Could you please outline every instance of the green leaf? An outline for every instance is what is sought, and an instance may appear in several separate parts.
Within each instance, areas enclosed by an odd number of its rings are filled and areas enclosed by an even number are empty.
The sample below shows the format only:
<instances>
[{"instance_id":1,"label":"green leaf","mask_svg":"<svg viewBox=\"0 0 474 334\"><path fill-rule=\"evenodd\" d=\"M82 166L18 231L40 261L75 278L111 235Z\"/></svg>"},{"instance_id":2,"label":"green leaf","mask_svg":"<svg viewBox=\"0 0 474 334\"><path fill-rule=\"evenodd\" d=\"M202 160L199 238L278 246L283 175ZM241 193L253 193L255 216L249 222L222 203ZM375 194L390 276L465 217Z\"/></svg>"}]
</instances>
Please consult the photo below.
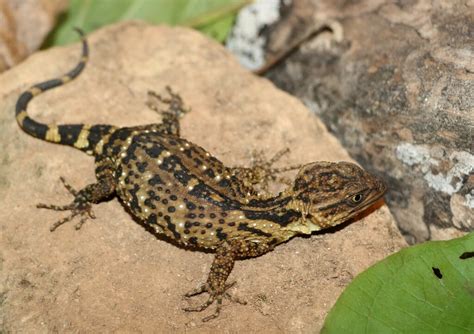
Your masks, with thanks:
<instances>
[{"instance_id":1,"label":"green leaf","mask_svg":"<svg viewBox=\"0 0 474 334\"><path fill-rule=\"evenodd\" d=\"M73 27L79 27L87 33L111 23L127 20L142 20L153 24L166 23L172 25L182 25L198 29L220 41L224 41L231 29L236 14L240 8L253 2L250 0L124 0L71 0L68 12L60 18L58 26L51 34L45 44L46 46L67 44L78 40L77 34L73 31Z\"/></svg>"},{"instance_id":2,"label":"green leaf","mask_svg":"<svg viewBox=\"0 0 474 334\"><path fill-rule=\"evenodd\" d=\"M447 241L434 241L407 248L383 260L362 273L346 288L326 318L322 333L474 333L474 231L464 237Z\"/></svg>"},{"instance_id":3,"label":"green leaf","mask_svg":"<svg viewBox=\"0 0 474 334\"><path fill-rule=\"evenodd\" d=\"M211 24L204 25L199 28L199 30L214 39L222 43L226 40L227 36L231 29L234 23L235 15L228 15L220 19L210 23Z\"/></svg>"}]
</instances>

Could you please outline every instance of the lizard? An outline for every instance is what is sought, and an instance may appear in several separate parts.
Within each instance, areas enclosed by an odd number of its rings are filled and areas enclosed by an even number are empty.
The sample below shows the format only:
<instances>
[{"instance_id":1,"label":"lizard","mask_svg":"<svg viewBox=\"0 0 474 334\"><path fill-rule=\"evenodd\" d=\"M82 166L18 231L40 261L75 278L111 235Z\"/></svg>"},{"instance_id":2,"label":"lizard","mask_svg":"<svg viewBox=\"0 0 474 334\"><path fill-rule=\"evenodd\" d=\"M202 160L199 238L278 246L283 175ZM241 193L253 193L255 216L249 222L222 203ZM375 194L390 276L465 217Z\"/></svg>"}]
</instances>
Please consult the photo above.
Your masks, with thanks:
<instances>
[{"instance_id":1,"label":"lizard","mask_svg":"<svg viewBox=\"0 0 474 334\"><path fill-rule=\"evenodd\" d=\"M31 118L27 112L28 103L39 94L72 81L83 71L89 58L89 46L84 33L77 28L81 38L82 51L80 60L74 68L62 77L35 84L21 94L16 103L16 120L21 129L32 136L45 141L73 147L94 157L96 181L76 191L63 177L59 178L73 197L73 201L65 205L38 204L36 207L61 211L70 211L69 215L50 226L51 231L79 216L79 221L75 226L77 230L90 218L95 218L92 208L96 204L116 196L133 218L153 232L184 248L215 253L207 280L197 288L184 295L188 298L205 292L209 295L204 303L183 309L188 312L201 311L215 303L215 312L202 319L207 321L220 315L223 298L234 300L228 291L233 284L226 281L233 268L235 261L260 256L297 235L309 235L313 232L332 227L347 221L369 208L383 196L387 188L382 180L353 163L318 161L295 167L271 168L281 154L267 162L260 162L252 167L228 167L200 146L181 137L179 119L188 111L179 95L167 87L167 98L150 91L149 96L167 107L159 109L156 103L149 103L150 108L162 114L162 122L130 127L120 127L104 124L43 124ZM265 191L265 184L279 173L295 168L299 170L294 180L281 193L275 194Z\"/></svg>"}]
</instances>

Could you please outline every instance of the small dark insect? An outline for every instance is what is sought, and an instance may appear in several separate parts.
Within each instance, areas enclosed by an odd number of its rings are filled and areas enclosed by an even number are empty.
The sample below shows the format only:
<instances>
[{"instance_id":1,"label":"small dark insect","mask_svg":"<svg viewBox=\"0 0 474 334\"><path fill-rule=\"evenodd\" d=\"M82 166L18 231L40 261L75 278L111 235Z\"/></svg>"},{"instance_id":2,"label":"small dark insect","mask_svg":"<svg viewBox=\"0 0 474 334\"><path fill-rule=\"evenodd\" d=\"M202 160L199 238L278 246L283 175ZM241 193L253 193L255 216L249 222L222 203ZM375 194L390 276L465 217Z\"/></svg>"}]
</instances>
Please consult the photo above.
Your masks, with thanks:
<instances>
[{"instance_id":1,"label":"small dark insect","mask_svg":"<svg viewBox=\"0 0 474 334\"><path fill-rule=\"evenodd\" d=\"M443 276L440 269L436 267L432 267L432 270L434 274L438 279L442 279Z\"/></svg>"},{"instance_id":2,"label":"small dark insect","mask_svg":"<svg viewBox=\"0 0 474 334\"><path fill-rule=\"evenodd\" d=\"M466 259L473 258L474 256L474 252L465 252L458 257L463 260Z\"/></svg>"}]
</instances>

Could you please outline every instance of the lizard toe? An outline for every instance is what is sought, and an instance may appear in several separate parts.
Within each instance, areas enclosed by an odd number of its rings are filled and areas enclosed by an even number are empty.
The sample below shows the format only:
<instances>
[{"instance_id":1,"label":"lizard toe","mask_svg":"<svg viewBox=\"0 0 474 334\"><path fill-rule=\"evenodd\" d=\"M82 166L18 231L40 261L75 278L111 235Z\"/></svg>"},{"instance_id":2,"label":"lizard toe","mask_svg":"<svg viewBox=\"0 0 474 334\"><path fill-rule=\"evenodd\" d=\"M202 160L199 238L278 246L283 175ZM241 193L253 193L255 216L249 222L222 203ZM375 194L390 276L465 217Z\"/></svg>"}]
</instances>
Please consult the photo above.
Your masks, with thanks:
<instances>
[{"instance_id":1,"label":"lizard toe","mask_svg":"<svg viewBox=\"0 0 474 334\"><path fill-rule=\"evenodd\" d=\"M50 228L51 232L55 231L58 227L70 221L75 217L79 215L81 217L79 222L75 226L76 230L80 229L85 222L89 219L95 219L96 217L92 210L92 205L82 196L76 193L74 201L70 204L61 206L41 203L37 204L37 208L49 209L56 211L71 211L70 215L64 218L59 220L53 224Z\"/></svg>"}]
</instances>

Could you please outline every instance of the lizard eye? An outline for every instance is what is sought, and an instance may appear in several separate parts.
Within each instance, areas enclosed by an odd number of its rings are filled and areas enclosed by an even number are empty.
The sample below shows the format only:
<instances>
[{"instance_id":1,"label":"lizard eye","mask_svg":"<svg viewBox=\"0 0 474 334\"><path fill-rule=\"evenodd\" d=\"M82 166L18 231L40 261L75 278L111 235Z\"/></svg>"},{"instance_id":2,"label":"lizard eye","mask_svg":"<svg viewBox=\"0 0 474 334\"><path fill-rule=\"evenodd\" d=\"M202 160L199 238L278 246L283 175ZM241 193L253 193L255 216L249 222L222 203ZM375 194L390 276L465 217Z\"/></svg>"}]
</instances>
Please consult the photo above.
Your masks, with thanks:
<instances>
[{"instance_id":1,"label":"lizard eye","mask_svg":"<svg viewBox=\"0 0 474 334\"><path fill-rule=\"evenodd\" d=\"M363 197L363 195L359 193L360 194L357 194L353 196L352 195L351 201L352 199L352 202L356 203L360 203L362 201Z\"/></svg>"}]
</instances>

